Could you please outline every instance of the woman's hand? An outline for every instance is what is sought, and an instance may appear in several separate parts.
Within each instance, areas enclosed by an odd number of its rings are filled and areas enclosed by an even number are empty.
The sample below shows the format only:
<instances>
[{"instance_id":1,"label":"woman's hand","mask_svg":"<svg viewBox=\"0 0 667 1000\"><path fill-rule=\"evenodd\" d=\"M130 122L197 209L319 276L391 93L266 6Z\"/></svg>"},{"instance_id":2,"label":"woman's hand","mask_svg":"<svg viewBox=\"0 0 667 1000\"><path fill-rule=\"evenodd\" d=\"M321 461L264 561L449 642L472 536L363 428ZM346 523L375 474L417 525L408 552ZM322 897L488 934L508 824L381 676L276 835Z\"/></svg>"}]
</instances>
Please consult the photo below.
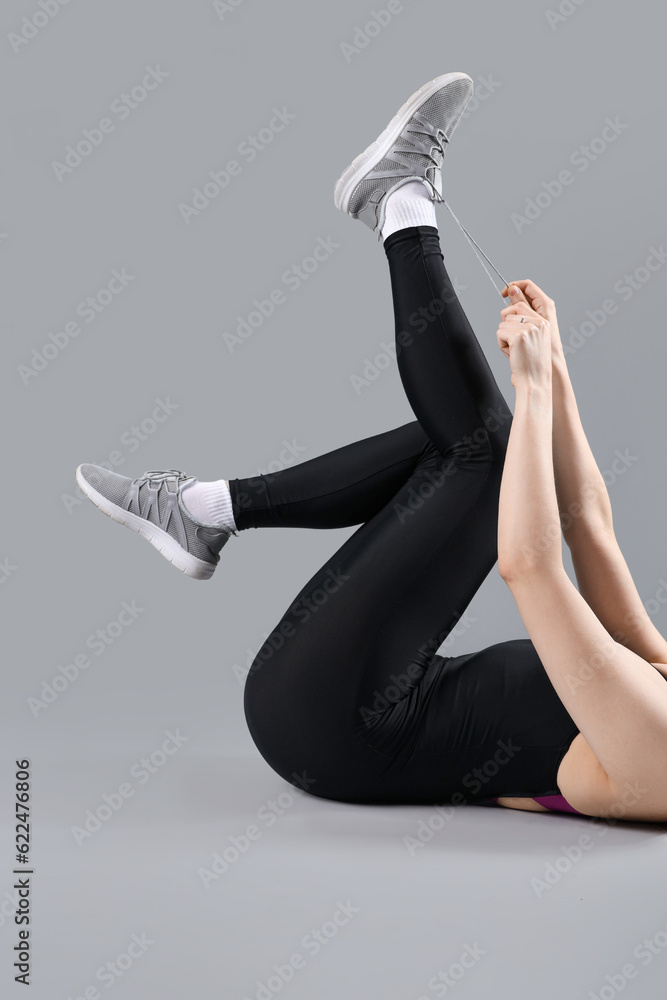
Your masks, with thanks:
<instances>
[{"instance_id":1,"label":"woman's hand","mask_svg":"<svg viewBox=\"0 0 667 1000\"><path fill-rule=\"evenodd\" d=\"M521 386L551 386L552 362L552 338L550 322L524 302L520 302L501 311L503 318L498 328L497 335L499 347L510 361L512 384L516 390Z\"/></svg>"},{"instance_id":2,"label":"woman's hand","mask_svg":"<svg viewBox=\"0 0 667 1000\"><path fill-rule=\"evenodd\" d=\"M552 352L553 356L563 357L563 349L559 329L555 303L532 280L525 279L513 283L503 289L502 293L503 297L509 298L510 305L503 309L501 315L523 314L527 316L533 311L550 324ZM518 309L521 305L522 309Z\"/></svg>"}]
</instances>

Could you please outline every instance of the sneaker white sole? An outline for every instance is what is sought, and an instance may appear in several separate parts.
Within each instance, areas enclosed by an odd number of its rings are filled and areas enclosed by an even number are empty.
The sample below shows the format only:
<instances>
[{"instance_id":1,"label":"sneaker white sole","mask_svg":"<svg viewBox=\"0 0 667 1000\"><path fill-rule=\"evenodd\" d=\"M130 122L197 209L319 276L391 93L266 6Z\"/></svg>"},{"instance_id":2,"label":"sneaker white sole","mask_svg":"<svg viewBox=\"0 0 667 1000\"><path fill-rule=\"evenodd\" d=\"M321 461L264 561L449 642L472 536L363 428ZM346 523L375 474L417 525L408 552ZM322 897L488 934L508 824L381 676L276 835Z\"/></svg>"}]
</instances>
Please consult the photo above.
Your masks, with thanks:
<instances>
[{"instance_id":1,"label":"sneaker white sole","mask_svg":"<svg viewBox=\"0 0 667 1000\"><path fill-rule=\"evenodd\" d=\"M87 482L81 473L81 465L76 469L76 480L85 495L106 515L118 523L122 524L141 535L171 563L182 572L193 579L204 580L210 579L217 567L186 552L178 542L162 529L133 513L123 509L106 498Z\"/></svg>"},{"instance_id":2,"label":"sneaker white sole","mask_svg":"<svg viewBox=\"0 0 667 1000\"><path fill-rule=\"evenodd\" d=\"M357 185L373 167L382 160L393 145L413 115L425 101L444 86L457 80L466 79L472 81L468 75L459 71L437 77L425 84L405 102L378 138L356 157L340 176L334 188L334 203L337 208L347 213L351 195Z\"/></svg>"}]
</instances>

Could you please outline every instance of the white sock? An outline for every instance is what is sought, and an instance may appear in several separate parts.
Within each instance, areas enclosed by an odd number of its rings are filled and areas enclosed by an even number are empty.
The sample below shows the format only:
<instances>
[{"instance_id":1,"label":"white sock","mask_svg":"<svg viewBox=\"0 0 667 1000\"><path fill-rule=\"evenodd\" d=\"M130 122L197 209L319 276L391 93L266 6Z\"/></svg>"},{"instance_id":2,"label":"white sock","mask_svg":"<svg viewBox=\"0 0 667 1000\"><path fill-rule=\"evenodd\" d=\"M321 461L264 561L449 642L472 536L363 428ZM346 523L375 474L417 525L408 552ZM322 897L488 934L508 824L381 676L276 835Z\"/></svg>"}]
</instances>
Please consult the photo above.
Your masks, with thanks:
<instances>
[{"instance_id":1,"label":"white sock","mask_svg":"<svg viewBox=\"0 0 667 1000\"><path fill-rule=\"evenodd\" d=\"M404 228L422 225L429 225L437 228L435 206L424 183L418 180L414 180L403 185L387 197L385 221L381 233L383 241L394 232Z\"/></svg>"},{"instance_id":2,"label":"white sock","mask_svg":"<svg viewBox=\"0 0 667 1000\"><path fill-rule=\"evenodd\" d=\"M237 530L232 509L231 495L226 481L202 482L196 480L183 488L181 492L181 498L186 508L195 520L205 524L222 525L232 530Z\"/></svg>"}]
</instances>

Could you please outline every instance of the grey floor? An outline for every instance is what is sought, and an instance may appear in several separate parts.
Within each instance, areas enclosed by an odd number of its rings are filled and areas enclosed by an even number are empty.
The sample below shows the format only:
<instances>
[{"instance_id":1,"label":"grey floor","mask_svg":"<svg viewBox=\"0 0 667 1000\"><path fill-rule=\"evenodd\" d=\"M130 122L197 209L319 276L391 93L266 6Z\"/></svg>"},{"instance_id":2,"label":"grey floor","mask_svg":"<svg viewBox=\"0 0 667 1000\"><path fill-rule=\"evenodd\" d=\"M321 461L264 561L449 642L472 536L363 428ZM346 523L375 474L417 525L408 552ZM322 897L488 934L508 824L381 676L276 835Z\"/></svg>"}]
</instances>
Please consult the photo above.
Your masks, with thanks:
<instances>
[{"instance_id":1,"label":"grey floor","mask_svg":"<svg viewBox=\"0 0 667 1000\"><path fill-rule=\"evenodd\" d=\"M596 823L578 817L483 808L360 807L320 800L285 785L262 760L244 724L243 672L304 583L355 529L247 531L230 543L215 577L204 585L179 576L150 546L106 519L77 493L73 472L81 462L106 463L132 478L148 469L179 468L206 481L276 470L414 419L392 356L394 326L386 259L374 235L333 208L333 182L417 88L440 73L464 70L475 80L476 97L447 152L443 182L450 205L508 279L536 279L556 301L582 420L612 498L616 532L648 612L666 633L664 273L644 264L667 241L664 55L665 11L650 0L505 1L415 0L367 2L114 0L114 4L45 1L7 0L2 7L0 255L0 402L4 445L0 565L3 667L0 706L0 996L58 1000L191 1000L470 998L484 1000L664 1000L667 979L666 830L660 826ZM501 389L513 406L509 368L495 341L501 300L444 207L438 219L445 261ZM32 762L31 990L14 983L14 760ZM440 652L458 654L526 634L508 589L493 571L466 612L466 629ZM181 209L234 158L243 168L192 217ZM238 345L234 331L278 288L284 300ZM333 252L298 284L285 282L323 240ZM89 134L106 118L113 126L93 149L84 145ZM123 269L133 278L109 301L107 285ZM62 672L85 653L90 662L65 686ZM83 159L68 170L58 166L83 139ZM88 322L78 309L90 296L103 308ZM88 836L76 831L99 810L106 819ZM184 741L169 757L160 749L170 731ZM266 134L277 110L289 116L284 130ZM124 603L139 609L130 624L117 626ZM252 159L244 145L254 135L265 139ZM95 647L96 633L111 627L113 642ZM567 168L574 179L558 193L557 179ZM76 317L81 332L62 339Z\"/></svg>"},{"instance_id":2,"label":"grey floor","mask_svg":"<svg viewBox=\"0 0 667 1000\"><path fill-rule=\"evenodd\" d=\"M285 784L258 757L220 758L194 755L183 747L161 774L154 775L97 830L77 843L68 825L80 811L76 779L114 764L110 760L61 761L61 780L39 789L39 830L34 849L35 973L32 996L85 998L90 987L124 998L192 997L265 998L280 993L295 1000L382 997L411 1000L453 995L474 1000L488 997L591 998L621 976L629 977L622 995L657 1000L664 996L667 921L663 892L649 890L663 884L667 829L645 825L600 823L567 815L539 814L484 807L365 807L318 799ZM0 930L0 948L7 964L13 928L6 920ZM122 958L134 938L136 956L130 961Z\"/></svg>"}]
</instances>

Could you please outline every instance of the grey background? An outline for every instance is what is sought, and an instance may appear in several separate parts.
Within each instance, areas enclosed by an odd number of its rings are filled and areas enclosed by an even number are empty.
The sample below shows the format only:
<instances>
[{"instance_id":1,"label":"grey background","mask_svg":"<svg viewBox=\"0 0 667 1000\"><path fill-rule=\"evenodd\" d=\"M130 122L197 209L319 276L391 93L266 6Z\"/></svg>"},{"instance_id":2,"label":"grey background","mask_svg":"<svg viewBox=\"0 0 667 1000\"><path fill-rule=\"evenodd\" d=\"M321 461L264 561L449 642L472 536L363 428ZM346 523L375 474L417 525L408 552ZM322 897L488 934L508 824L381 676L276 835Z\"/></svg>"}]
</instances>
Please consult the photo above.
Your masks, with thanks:
<instances>
[{"instance_id":1,"label":"grey background","mask_svg":"<svg viewBox=\"0 0 667 1000\"><path fill-rule=\"evenodd\" d=\"M608 476L617 532L640 593L663 630L666 613L657 597L666 575L662 269L625 303L613 286L665 241L664 14L654 3L586 0L552 28L542 3L405 2L386 27L347 62L341 48L384 4L243 1L222 16L208 2L68 3L16 53L8 38L39 5L8 0L1 13L2 191L0 198L5 466L0 557L8 568L0 588L4 643L0 784L0 978L3 995L19 994L12 971L13 761L29 756L34 771L33 997L67 999L94 985L115 997L255 997L261 983L348 899L359 911L280 991L286 998L434 997L428 981L476 943L486 953L448 993L460 997L589 998L632 961L638 974L619 991L646 1000L663 996L667 961L661 946L645 965L633 949L664 930L665 829L624 823L607 830L577 817L460 808L413 858L402 840L436 815L432 809L355 807L295 793L280 819L206 891L197 872L289 787L265 765L245 728L241 673L306 579L355 530L246 532L225 549L220 568L206 587L179 575L150 547L101 516L75 493L74 468L120 453L124 475L174 466L204 479L252 475L278 461L285 441L297 443L301 460L413 419L394 362L358 394L350 381L392 338L393 322L385 255L368 230L334 210L331 189L340 172L382 129L408 95L437 74L460 69L494 89L464 120L447 155L443 186L453 209L508 278L533 277L556 299L564 340L610 297L619 310L568 359L585 427L600 468L611 470L617 449L634 457L622 472ZM441 207L439 220L446 262L501 387L513 406L509 369L495 342L500 300L450 216ZM526 634L506 587L494 571L467 610L473 623L447 650L456 653ZM276 106L297 116L189 226L177 208L270 119ZM341 245L234 354L222 339L321 238ZM18 368L123 266L135 280L26 386ZM86 637L115 619L124 600L146 610L36 718L27 702L86 646ZM80 847L71 831L177 728L189 740ZM51 164L107 115L117 127L60 183ZM511 217L567 167L576 181L519 234ZM150 64L169 75L123 122L108 113L113 101L140 82ZM599 136L609 115L628 127L584 173L571 166L570 155ZM134 932L155 942L109 988L95 978L97 969L124 952ZM178 407L132 452L123 434L150 418L158 397ZM540 897L530 885L585 835L589 845Z\"/></svg>"}]
</instances>

